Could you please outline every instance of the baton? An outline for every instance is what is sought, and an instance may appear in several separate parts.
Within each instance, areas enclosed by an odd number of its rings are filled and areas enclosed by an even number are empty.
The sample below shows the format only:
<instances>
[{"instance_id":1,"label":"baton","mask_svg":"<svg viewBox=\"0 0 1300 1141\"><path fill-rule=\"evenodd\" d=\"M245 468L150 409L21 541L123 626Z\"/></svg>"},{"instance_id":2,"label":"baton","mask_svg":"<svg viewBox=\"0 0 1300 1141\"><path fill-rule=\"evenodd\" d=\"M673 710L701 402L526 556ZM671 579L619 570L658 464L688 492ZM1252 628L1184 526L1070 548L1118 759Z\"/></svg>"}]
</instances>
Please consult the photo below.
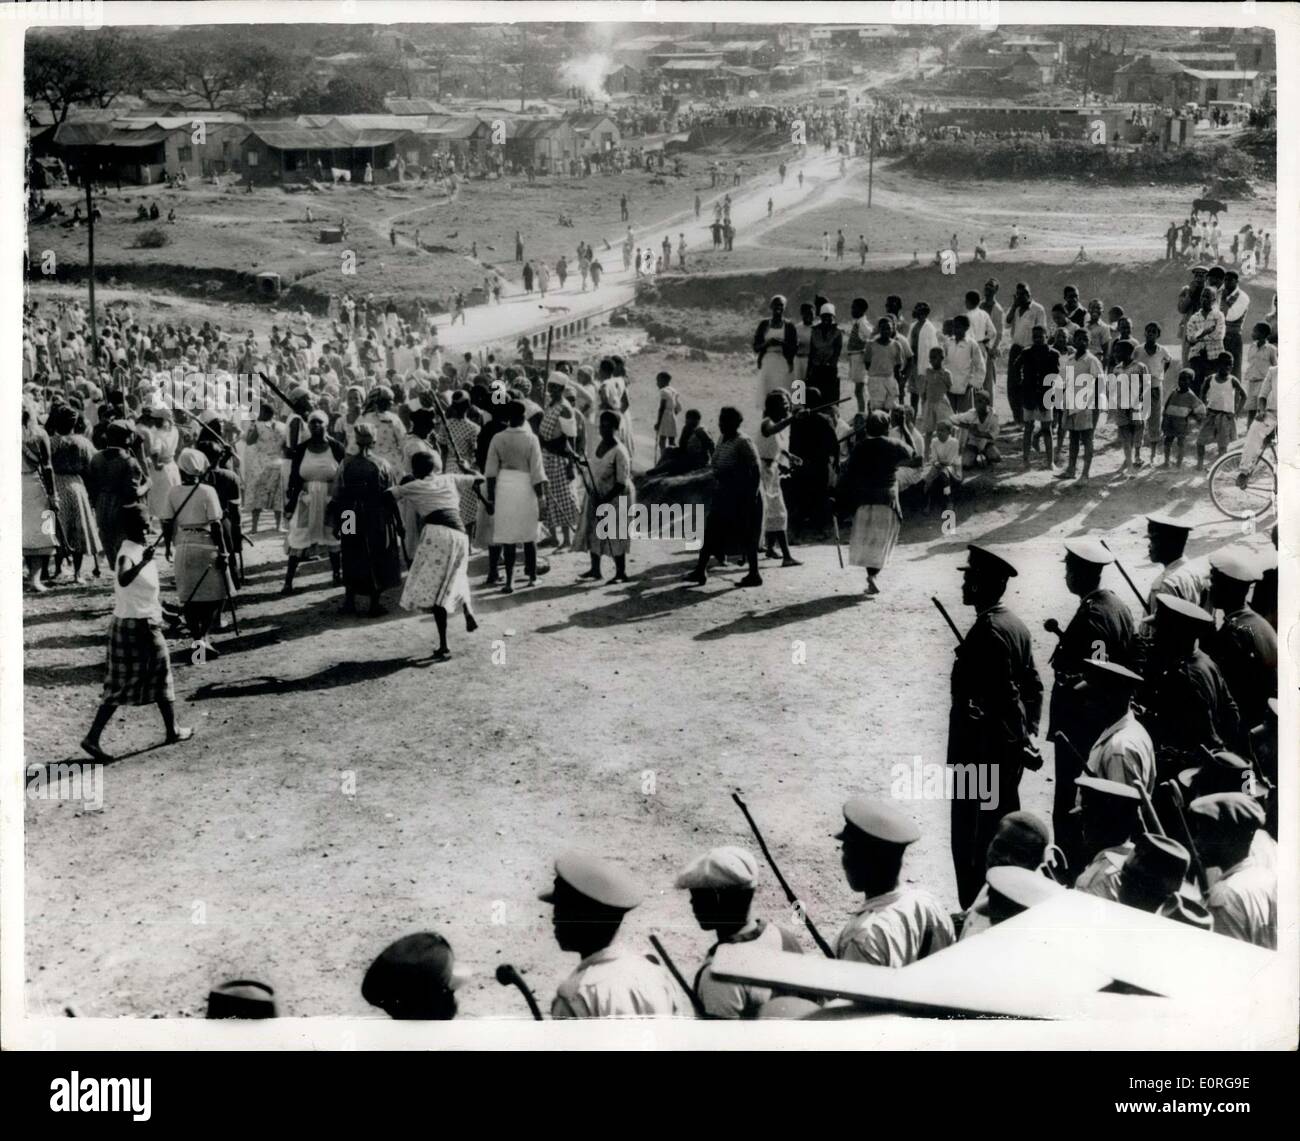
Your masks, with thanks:
<instances>
[{"instance_id":1,"label":"baton","mask_svg":"<svg viewBox=\"0 0 1300 1141\"><path fill-rule=\"evenodd\" d=\"M513 985L519 989L528 1005L535 1021L543 1021L543 1017L535 998L531 991L514 966L510 964L500 964L496 969L495 976L497 981L500 985L507 986Z\"/></svg>"},{"instance_id":2,"label":"baton","mask_svg":"<svg viewBox=\"0 0 1300 1141\"><path fill-rule=\"evenodd\" d=\"M432 397L433 405L439 416L448 440L448 444L462 472L468 474L473 466L467 463L460 453L450 429L448 419L442 406L439 393L434 392ZM477 481L473 485L476 496L486 509L486 513L490 516L494 514L494 507L485 497Z\"/></svg>"},{"instance_id":3,"label":"baton","mask_svg":"<svg viewBox=\"0 0 1300 1141\"><path fill-rule=\"evenodd\" d=\"M661 942L656 935L650 934L649 940L655 950L662 959L665 966L678 984L688 996L697 1016L702 1019L708 1017L701 1001L692 988L688 985Z\"/></svg>"},{"instance_id":4,"label":"baton","mask_svg":"<svg viewBox=\"0 0 1300 1141\"><path fill-rule=\"evenodd\" d=\"M1208 876L1192 833L1190 825L1183 811L1183 790L1176 780L1171 779L1163 783L1169 790L1169 798L1179 822L1191 859L1191 868L1203 896L1207 894L1209 889Z\"/></svg>"},{"instance_id":5,"label":"baton","mask_svg":"<svg viewBox=\"0 0 1300 1141\"><path fill-rule=\"evenodd\" d=\"M1150 609L1146 600L1137 587L1117 556L1115 562L1116 567L1120 574L1138 599L1145 613L1149 615ZM1099 540L1101 546L1109 552L1111 549L1105 540Z\"/></svg>"},{"instance_id":6,"label":"baton","mask_svg":"<svg viewBox=\"0 0 1300 1141\"><path fill-rule=\"evenodd\" d=\"M938 610L948 625L960 646L963 642L963 637L955 623L944 606L936 596L932 596L931 601Z\"/></svg>"},{"instance_id":7,"label":"baton","mask_svg":"<svg viewBox=\"0 0 1300 1141\"><path fill-rule=\"evenodd\" d=\"M764 857L772 870L789 903L796 906L807 928L820 949L828 958L835 959L835 955L831 948L821 935L799 900L788 884L771 855L762 834L738 792L733 792L732 798L744 815Z\"/></svg>"}]
</instances>

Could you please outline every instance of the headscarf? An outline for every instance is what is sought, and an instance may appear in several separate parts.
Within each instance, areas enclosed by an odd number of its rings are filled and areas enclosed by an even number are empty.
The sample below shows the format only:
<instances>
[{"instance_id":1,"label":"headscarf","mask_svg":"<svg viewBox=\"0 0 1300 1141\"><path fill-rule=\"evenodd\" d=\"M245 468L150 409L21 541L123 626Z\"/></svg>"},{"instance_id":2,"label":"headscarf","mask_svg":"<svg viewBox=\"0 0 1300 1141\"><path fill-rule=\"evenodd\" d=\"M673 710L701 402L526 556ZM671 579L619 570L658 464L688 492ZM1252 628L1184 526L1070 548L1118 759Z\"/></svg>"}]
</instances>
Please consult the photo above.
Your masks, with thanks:
<instances>
[{"instance_id":1,"label":"headscarf","mask_svg":"<svg viewBox=\"0 0 1300 1141\"><path fill-rule=\"evenodd\" d=\"M182 474L200 477L205 473L209 465L207 457L200 451L194 448L183 449L177 459L177 465Z\"/></svg>"}]
</instances>

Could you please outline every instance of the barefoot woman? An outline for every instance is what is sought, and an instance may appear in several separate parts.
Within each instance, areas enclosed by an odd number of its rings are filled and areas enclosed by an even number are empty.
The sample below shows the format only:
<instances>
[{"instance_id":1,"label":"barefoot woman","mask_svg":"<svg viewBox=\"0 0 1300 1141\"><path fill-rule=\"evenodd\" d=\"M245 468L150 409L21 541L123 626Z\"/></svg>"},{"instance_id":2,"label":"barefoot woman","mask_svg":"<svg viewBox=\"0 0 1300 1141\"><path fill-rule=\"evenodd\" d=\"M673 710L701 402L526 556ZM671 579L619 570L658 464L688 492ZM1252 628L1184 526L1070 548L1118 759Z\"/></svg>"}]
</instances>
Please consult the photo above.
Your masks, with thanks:
<instances>
[{"instance_id":1,"label":"barefoot woman","mask_svg":"<svg viewBox=\"0 0 1300 1141\"><path fill-rule=\"evenodd\" d=\"M144 508L136 504L120 509L115 530L123 537L118 549L114 587L114 607L110 630L108 672L100 707L82 744L82 749L101 763L112 758L100 748L100 736L119 705L157 704L163 719L168 744L189 739L194 730L175 725L174 688L168 648L161 629L162 617L158 571L153 548L144 546L147 525Z\"/></svg>"},{"instance_id":2,"label":"barefoot woman","mask_svg":"<svg viewBox=\"0 0 1300 1141\"><path fill-rule=\"evenodd\" d=\"M403 610L432 609L439 637L439 645L433 656L438 661L450 656L447 641L448 610L463 608L467 632L472 632L478 627L472 609L467 573L469 545L459 506L462 491L483 480L478 474L443 473L440 457L435 453L416 453L411 460L413 480L388 490L388 494L400 502L410 503L420 520L421 530L417 548L400 600Z\"/></svg>"}]
</instances>

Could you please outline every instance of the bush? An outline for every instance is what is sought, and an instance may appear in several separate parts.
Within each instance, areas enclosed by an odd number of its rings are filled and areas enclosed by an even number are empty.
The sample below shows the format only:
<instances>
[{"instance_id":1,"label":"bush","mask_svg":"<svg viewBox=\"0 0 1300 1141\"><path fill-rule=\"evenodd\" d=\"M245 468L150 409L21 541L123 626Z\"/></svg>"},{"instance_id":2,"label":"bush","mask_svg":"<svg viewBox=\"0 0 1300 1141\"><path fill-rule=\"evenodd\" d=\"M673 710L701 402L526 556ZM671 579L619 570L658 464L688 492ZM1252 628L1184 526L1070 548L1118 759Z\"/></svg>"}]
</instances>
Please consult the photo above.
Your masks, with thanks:
<instances>
[{"instance_id":1,"label":"bush","mask_svg":"<svg viewBox=\"0 0 1300 1141\"><path fill-rule=\"evenodd\" d=\"M149 249L155 249L165 247L169 242L169 238L166 232L156 227L140 232L134 244L136 248Z\"/></svg>"},{"instance_id":2,"label":"bush","mask_svg":"<svg viewBox=\"0 0 1300 1141\"><path fill-rule=\"evenodd\" d=\"M1234 147L1218 144L1212 147L1179 148L1165 151L1156 146L1093 146L1077 140L1025 138L981 138L933 141L918 144L905 151L899 162L923 175L950 178L1080 179L1115 184L1147 183L1203 184L1207 170L1230 182L1242 183L1254 173L1255 158Z\"/></svg>"}]
</instances>

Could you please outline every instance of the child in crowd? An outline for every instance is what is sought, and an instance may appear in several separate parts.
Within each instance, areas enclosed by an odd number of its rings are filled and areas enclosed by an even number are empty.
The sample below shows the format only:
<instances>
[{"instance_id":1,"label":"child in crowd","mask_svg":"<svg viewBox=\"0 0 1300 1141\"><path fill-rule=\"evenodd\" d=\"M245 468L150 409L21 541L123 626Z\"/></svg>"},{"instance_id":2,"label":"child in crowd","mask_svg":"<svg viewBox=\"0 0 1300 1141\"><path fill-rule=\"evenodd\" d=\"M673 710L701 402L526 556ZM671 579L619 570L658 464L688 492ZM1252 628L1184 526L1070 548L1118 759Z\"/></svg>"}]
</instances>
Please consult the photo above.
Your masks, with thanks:
<instances>
[{"instance_id":1,"label":"child in crowd","mask_svg":"<svg viewBox=\"0 0 1300 1141\"><path fill-rule=\"evenodd\" d=\"M1277 364L1278 357L1276 347L1269 342L1272 330L1267 322L1257 322L1252 329L1253 341L1244 370L1243 380L1246 394L1247 428L1252 424L1258 413L1259 397L1269 370Z\"/></svg>"},{"instance_id":2,"label":"child in crowd","mask_svg":"<svg viewBox=\"0 0 1300 1141\"><path fill-rule=\"evenodd\" d=\"M672 386L672 376L667 372L659 372L656 377L656 383L660 392L659 407L656 422L656 460L661 459L665 451L675 445L678 437L678 417L682 411L682 405L678 394Z\"/></svg>"},{"instance_id":3,"label":"child in crowd","mask_svg":"<svg viewBox=\"0 0 1300 1141\"><path fill-rule=\"evenodd\" d=\"M923 435L924 445L923 455L928 455L932 439L939 425L952 417L953 409L949 401L949 394L953 383L951 374L944 366L945 353L943 347L935 346L930 349L928 366L921 379L919 430Z\"/></svg>"},{"instance_id":4,"label":"child in crowd","mask_svg":"<svg viewBox=\"0 0 1300 1141\"><path fill-rule=\"evenodd\" d=\"M1184 448L1190 420L1201 420L1207 409L1192 389L1196 374L1191 368L1183 368L1178 373L1176 391L1171 394L1165 403L1162 414L1163 466L1169 466L1171 445L1176 445L1177 467L1182 468L1184 457Z\"/></svg>"},{"instance_id":5,"label":"child in crowd","mask_svg":"<svg viewBox=\"0 0 1300 1141\"><path fill-rule=\"evenodd\" d=\"M1197 437L1197 470L1203 469L1206 449L1211 442L1217 445L1219 455L1224 454L1236 437L1236 421L1238 410L1246 400L1246 394L1237 378L1231 374L1233 359L1231 352L1223 351L1218 354L1214 372L1207 383L1203 398L1207 413Z\"/></svg>"},{"instance_id":6,"label":"child in crowd","mask_svg":"<svg viewBox=\"0 0 1300 1141\"><path fill-rule=\"evenodd\" d=\"M936 427L936 435L930 454L930 461L924 472L925 505L924 512L928 515L936 498L950 496L953 488L961 484L961 469L960 446L952 423L950 419L940 422Z\"/></svg>"},{"instance_id":7,"label":"child in crowd","mask_svg":"<svg viewBox=\"0 0 1300 1141\"><path fill-rule=\"evenodd\" d=\"M962 467L980 467L998 463L1002 458L996 444L999 427L999 418L992 408L991 399L987 391L981 388L974 391L974 409L952 416L952 423L964 429L964 438L962 446Z\"/></svg>"},{"instance_id":8,"label":"child in crowd","mask_svg":"<svg viewBox=\"0 0 1300 1141\"><path fill-rule=\"evenodd\" d=\"M1117 436L1123 452L1123 459L1119 473L1122 478L1133 469L1140 469L1144 463L1142 456L1142 436L1148 408L1150 382L1145 365L1133 359L1134 341L1119 338L1111 343L1112 373L1115 382L1107 387L1107 396L1112 402L1109 412L1110 420L1117 426Z\"/></svg>"},{"instance_id":9,"label":"child in crowd","mask_svg":"<svg viewBox=\"0 0 1300 1141\"><path fill-rule=\"evenodd\" d=\"M1173 364L1173 358L1158 340L1163 330L1157 322L1148 322L1144 329L1145 339L1133 355L1133 359L1145 366L1149 374L1150 394L1150 404L1146 430L1149 446L1149 463L1154 464L1157 447L1162 437L1161 425L1166 373Z\"/></svg>"}]
</instances>

